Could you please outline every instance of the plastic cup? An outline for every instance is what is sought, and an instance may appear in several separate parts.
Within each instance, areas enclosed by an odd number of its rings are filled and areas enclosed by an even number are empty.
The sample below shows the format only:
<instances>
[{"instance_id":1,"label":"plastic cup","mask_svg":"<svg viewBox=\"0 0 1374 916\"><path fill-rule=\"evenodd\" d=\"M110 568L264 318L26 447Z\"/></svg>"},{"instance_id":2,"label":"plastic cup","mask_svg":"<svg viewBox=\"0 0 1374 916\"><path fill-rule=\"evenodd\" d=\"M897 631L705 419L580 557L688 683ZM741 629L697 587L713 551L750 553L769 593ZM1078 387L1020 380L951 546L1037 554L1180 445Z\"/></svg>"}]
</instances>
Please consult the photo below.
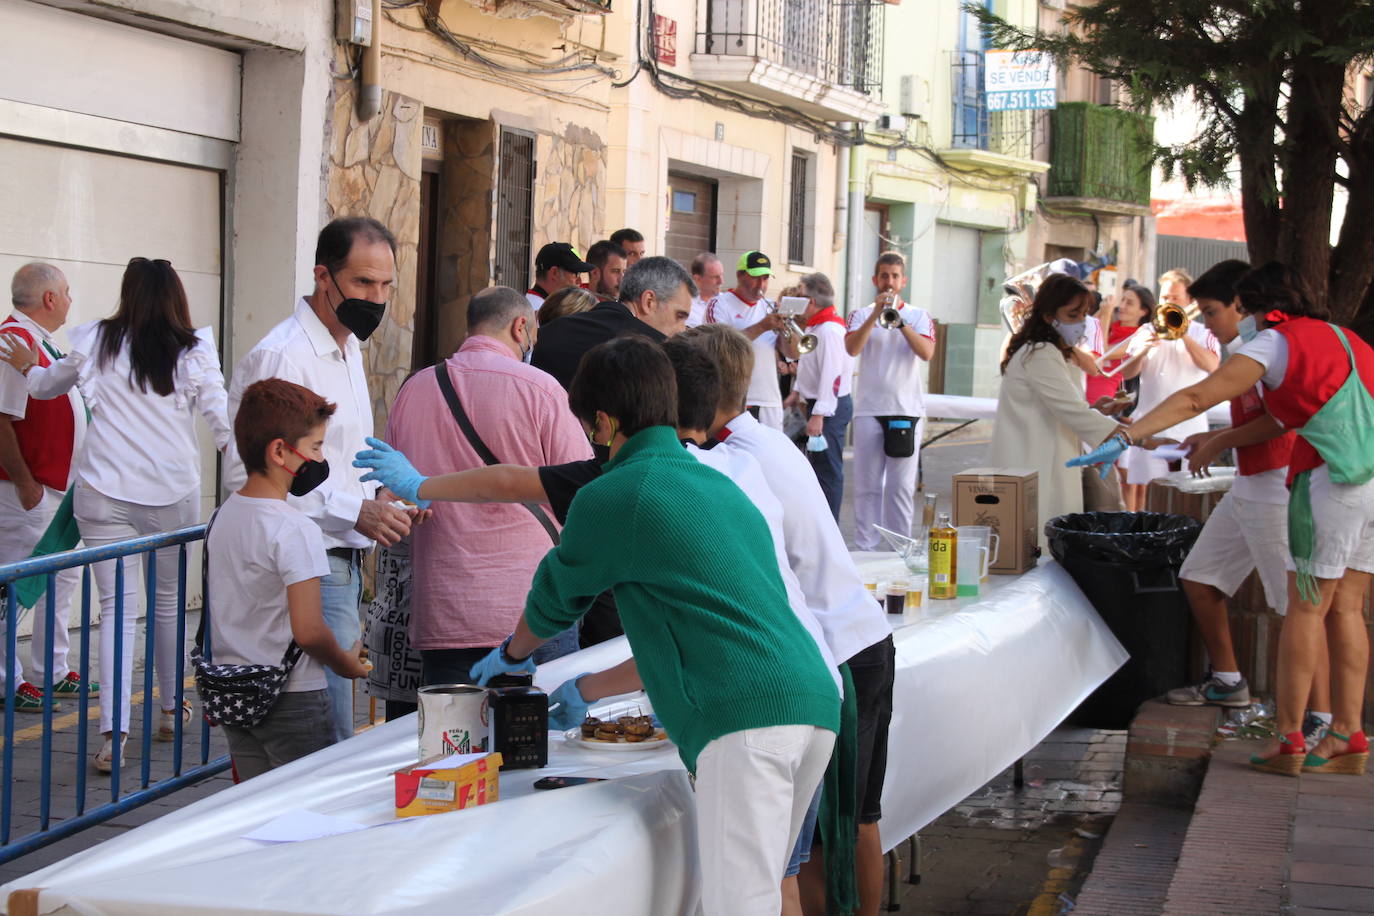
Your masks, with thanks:
<instances>
[{"instance_id":1,"label":"plastic cup","mask_svg":"<svg viewBox=\"0 0 1374 916\"><path fill-rule=\"evenodd\" d=\"M914 577L908 582L906 601L908 609L921 607L923 604L924 593L926 588L926 576Z\"/></svg>"},{"instance_id":2,"label":"plastic cup","mask_svg":"<svg viewBox=\"0 0 1374 916\"><path fill-rule=\"evenodd\" d=\"M900 615L904 612L908 585L907 580L895 579L887 584L886 593L886 612L891 615Z\"/></svg>"}]
</instances>

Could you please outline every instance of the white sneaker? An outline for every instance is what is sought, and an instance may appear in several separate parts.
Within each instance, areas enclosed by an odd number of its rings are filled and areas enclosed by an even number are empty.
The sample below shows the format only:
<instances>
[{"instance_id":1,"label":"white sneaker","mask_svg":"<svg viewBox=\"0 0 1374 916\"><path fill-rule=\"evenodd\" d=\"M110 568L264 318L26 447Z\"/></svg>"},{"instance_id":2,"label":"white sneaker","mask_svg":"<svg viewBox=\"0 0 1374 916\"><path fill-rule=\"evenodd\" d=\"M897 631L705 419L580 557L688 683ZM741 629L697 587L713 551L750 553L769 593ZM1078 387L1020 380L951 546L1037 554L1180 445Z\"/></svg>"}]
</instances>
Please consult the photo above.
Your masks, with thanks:
<instances>
[{"instance_id":1,"label":"white sneaker","mask_svg":"<svg viewBox=\"0 0 1374 916\"><path fill-rule=\"evenodd\" d=\"M94 756L92 761L94 768L97 772L107 774L112 772L113 750L114 746L111 736L105 735L102 748ZM128 759L124 752L125 745L127 741L127 733L121 733L120 740L120 748L121 764L127 763Z\"/></svg>"},{"instance_id":2,"label":"white sneaker","mask_svg":"<svg viewBox=\"0 0 1374 916\"><path fill-rule=\"evenodd\" d=\"M156 740L164 742L170 742L176 739L175 723L176 709L166 710L159 709L159 723L155 736ZM190 699L183 699L181 713L183 732L190 722L192 707Z\"/></svg>"}]
</instances>

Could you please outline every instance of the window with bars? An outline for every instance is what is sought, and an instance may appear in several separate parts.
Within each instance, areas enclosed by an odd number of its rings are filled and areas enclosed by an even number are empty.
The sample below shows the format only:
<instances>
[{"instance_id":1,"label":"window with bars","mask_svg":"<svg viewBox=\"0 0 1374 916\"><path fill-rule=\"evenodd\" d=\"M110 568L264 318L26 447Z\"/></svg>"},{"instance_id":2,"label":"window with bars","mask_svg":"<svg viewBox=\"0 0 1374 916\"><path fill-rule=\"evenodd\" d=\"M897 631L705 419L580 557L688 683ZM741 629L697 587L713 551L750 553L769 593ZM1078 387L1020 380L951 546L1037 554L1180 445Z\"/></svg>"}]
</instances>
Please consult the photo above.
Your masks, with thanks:
<instances>
[{"instance_id":1,"label":"window with bars","mask_svg":"<svg viewBox=\"0 0 1374 916\"><path fill-rule=\"evenodd\" d=\"M814 157L802 151L794 150L791 159L791 178L788 221L788 262L795 264L810 264L812 252L811 237L811 226L813 211L811 201L814 182L812 175Z\"/></svg>"},{"instance_id":2,"label":"window with bars","mask_svg":"<svg viewBox=\"0 0 1374 916\"><path fill-rule=\"evenodd\" d=\"M534 147L535 141L533 134L502 127L500 135L500 156L497 186L496 217L496 247L493 279L496 284L508 286L522 291L530 285L531 252L532 197L535 173Z\"/></svg>"}]
</instances>

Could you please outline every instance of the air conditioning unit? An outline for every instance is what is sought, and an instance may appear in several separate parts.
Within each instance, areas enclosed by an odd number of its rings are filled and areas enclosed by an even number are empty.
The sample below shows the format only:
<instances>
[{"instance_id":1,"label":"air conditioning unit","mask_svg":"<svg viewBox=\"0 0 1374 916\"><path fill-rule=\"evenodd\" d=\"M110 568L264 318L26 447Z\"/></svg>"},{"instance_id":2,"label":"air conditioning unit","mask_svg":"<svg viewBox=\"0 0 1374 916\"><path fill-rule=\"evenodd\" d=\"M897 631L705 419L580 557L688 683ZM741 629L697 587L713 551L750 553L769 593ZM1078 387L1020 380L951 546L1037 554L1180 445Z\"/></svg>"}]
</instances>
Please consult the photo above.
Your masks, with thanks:
<instances>
[{"instance_id":1,"label":"air conditioning unit","mask_svg":"<svg viewBox=\"0 0 1374 916\"><path fill-rule=\"evenodd\" d=\"M898 106L900 114L910 118L918 119L925 119L927 115L927 88L926 81L920 76L913 74L900 76Z\"/></svg>"},{"instance_id":2,"label":"air conditioning unit","mask_svg":"<svg viewBox=\"0 0 1374 916\"><path fill-rule=\"evenodd\" d=\"M884 131L889 131L901 133L905 131L907 123L907 118L901 115L883 114L878 117L875 123L876 129Z\"/></svg>"}]
</instances>

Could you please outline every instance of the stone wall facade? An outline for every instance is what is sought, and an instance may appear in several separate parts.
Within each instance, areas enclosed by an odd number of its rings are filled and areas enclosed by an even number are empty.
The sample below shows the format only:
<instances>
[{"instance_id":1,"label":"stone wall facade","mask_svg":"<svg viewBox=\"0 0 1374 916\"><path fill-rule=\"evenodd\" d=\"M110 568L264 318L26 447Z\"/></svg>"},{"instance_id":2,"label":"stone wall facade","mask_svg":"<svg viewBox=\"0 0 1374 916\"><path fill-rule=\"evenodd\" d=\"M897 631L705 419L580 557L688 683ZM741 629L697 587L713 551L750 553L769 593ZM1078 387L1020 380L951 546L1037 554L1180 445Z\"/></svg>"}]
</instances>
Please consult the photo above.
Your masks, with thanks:
<instances>
[{"instance_id":1,"label":"stone wall facade","mask_svg":"<svg viewBox=\"0 0 1374 916\"><path fill-rule=\"evenodd\" d=\"M562 134L540 136L536 145L539 167L535 195L532 253L550 241L570 241L584 253L592 243L607 236L620 226L607 226L606 218L607 146L593 130L569 124Z\"/></svg>"},{"instance_id":2,"label":"stone wall facade","mask_svg":"<svg viewBox=\"0 0 1374 916\"><path fill-rule=\"evenodd\" d=\"M331 120L327 129L326 217L367 216L379 220L393 232L397 241L397 272L394 293L382 323L362 348L377 435L383 434L388 409L410 370L415 318L417 248L419 237L422 106L414 99L384 91L380 114L363 123L357 116L356 83L351 80L335 80Z\"/></svg>"}]
</instances>

